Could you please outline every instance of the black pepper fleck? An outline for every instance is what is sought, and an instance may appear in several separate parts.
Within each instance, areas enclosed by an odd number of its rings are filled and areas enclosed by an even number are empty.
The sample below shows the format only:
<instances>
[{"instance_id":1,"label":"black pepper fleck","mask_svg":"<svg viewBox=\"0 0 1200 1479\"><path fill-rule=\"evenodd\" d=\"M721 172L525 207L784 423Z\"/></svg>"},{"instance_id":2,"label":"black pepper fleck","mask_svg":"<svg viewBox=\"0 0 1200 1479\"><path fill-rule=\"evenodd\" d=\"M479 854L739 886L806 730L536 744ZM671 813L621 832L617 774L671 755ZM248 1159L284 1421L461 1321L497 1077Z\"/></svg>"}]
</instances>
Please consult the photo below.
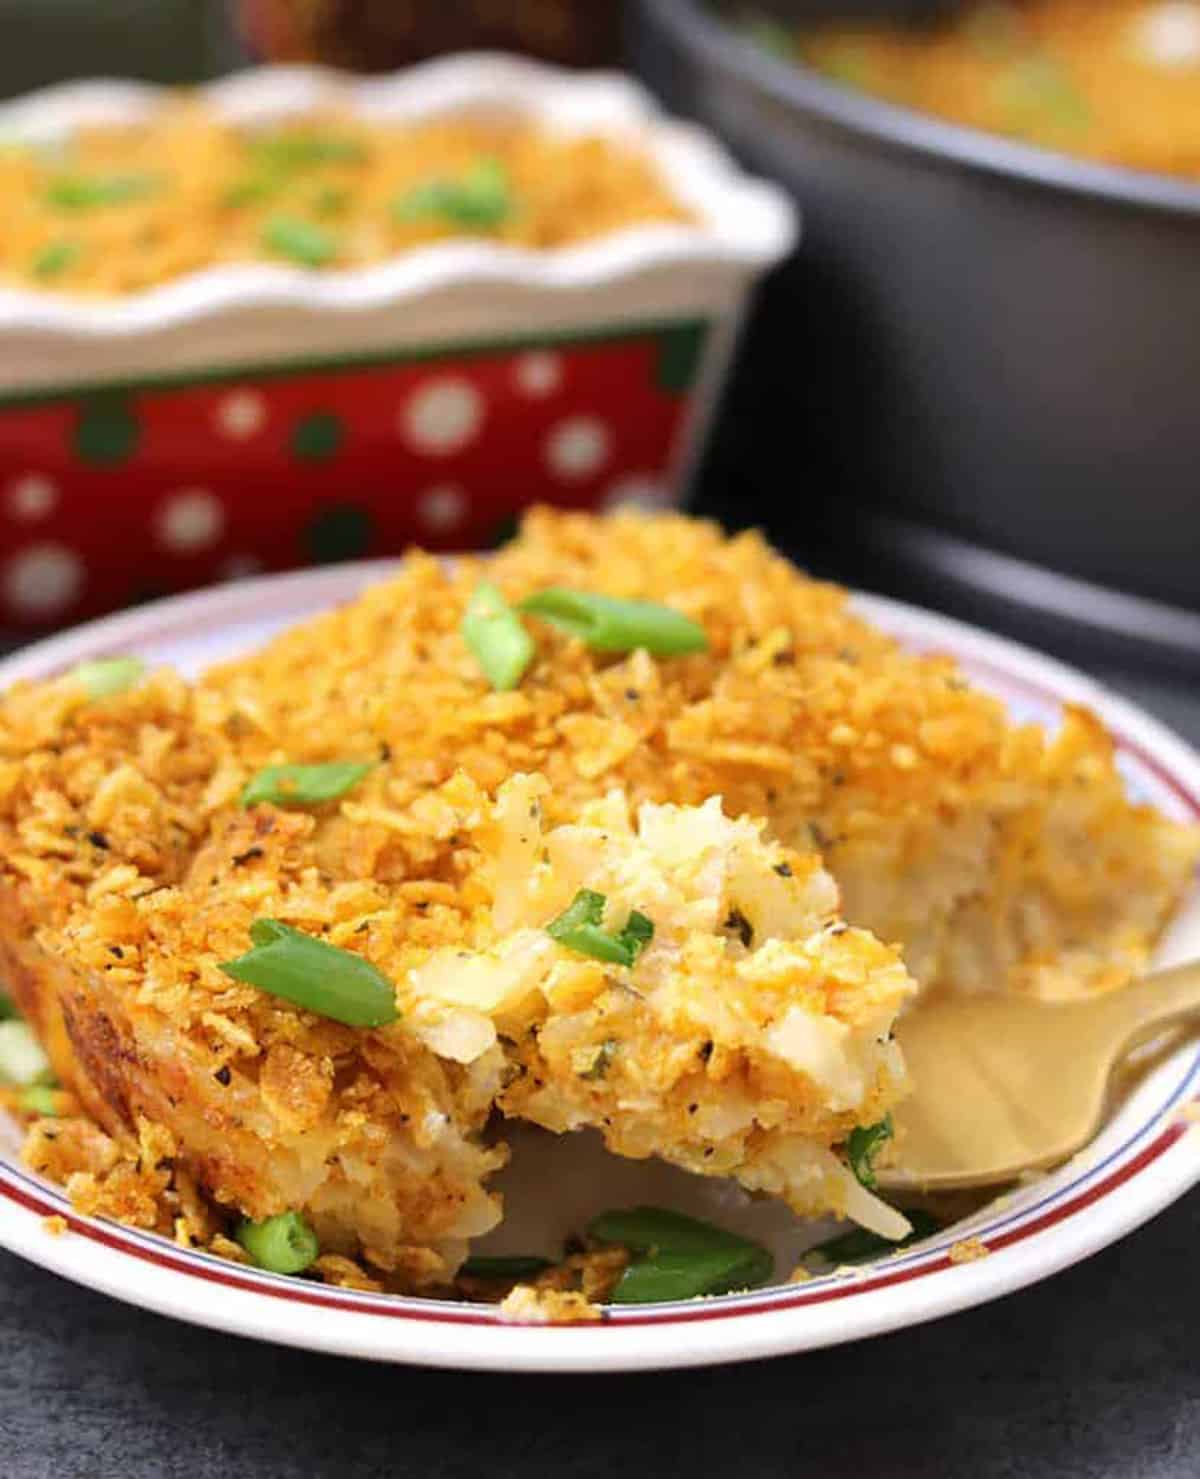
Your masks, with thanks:
<instances>
[{"instance_id":1,"label":"black pepper fleck","mask_svg":"<svg viewBox=\"0 0 1200 1479\"><path fill-rule=\"evenodd\" d=\"M732 908L722 927L726 930L736 933L744 947L749 949L753 942L754 935L753 928L750 922L740 910Z\"/></svg>"},{"instance_id":2,"label":"black pepper fleck","mask_svg":"<svg viewBox=\"0 0 1200 1479\"><path fill-rule=\"evenodd\" d=\"M217 1082L223 1086L227 1086L231 1083L232 1075L231 1070L228 1065L224 1065L213 1074Z\"/></svg>"},{"instance_id":3,"label":"black pepper fleck","mask_svg":"<svg viewBox=\"0 0 1200 1479\"><path fill-rule=\"evenodd\" d=\"M87 837L88 841L96 848L102 850L108 850L110 846L109 842L105 834L97 830L88 832Z\"/></svg>"},{"instance_id":4,"label":"black pepper fleck","mask_svg":"<svg viewBox=\"0 0 1200 1479\"><path fill-rule=\"evenodd\" d=\"M785 878L789 878L793 876L792 869L788 863L784 862L774 866L774 872L781 877Z\"/></svg>"}]
</instances>

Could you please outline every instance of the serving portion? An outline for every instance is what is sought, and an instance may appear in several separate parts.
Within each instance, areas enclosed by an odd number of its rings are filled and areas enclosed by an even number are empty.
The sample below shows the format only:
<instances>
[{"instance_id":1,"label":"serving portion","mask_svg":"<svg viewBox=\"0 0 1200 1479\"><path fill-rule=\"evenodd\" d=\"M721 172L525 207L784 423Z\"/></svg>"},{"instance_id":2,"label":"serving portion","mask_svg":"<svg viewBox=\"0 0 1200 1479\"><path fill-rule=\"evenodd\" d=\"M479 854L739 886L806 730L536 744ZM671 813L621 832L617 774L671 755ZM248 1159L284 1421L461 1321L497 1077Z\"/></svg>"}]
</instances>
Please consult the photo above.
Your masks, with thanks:
<instances>
[{"instance_id":1,"label":"serving portion","mask_svg":"<svg viewBox=\"0 0 1200 1479\"><path fill-rule=\"evenodd\" d=\"M488 1181L506 1157L504 1121L522 1119L559 1133L591 1127L622 1157L656 1157L778 1197L801 1216L834 1211L896 1241L909 1224L873 1194L871 1164L905 1077L889 1028L917 986L1069 994L1118 984L1145 959L1198 854L1196 831L1126 797L1103 727L1074 711L1056 736L1014 723L947 658L914 655L850 611L842 592L808 581L759 541L681 519L538 514L489 562L408 556L394 579L194 682L111 659L9 691L1 715L4 974L65 1088L17 1101L32 1121L26 1158L67 1185L76 1205L266 1266L308 1267L331 1283L448 1292L468 1249L503 1213ZM508 1295L516 1315L589 1316L646 1252L635 1225L603 1223L573 1259ZM713 1290L764 1279L767 1268L724 1256Z\"/></svg>"}]
</instances>

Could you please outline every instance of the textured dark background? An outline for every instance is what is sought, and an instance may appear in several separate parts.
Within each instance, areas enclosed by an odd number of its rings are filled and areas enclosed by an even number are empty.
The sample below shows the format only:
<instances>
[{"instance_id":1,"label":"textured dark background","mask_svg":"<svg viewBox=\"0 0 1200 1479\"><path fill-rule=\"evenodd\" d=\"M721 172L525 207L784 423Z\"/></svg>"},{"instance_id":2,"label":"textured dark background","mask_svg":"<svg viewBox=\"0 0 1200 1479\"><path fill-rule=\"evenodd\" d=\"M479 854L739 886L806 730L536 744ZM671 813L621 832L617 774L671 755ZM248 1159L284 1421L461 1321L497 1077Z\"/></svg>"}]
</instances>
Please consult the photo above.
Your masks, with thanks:
<instances>
[{"instance_id":1,"label":"textured dark background","mask_svg":"<svg viewBox=\"0 0 1200 1479\"><path fill-rule=\"evenodd\" d=\"M512 1474L597 1479L627 1472L638 1479L795 1476L806 1479L1196 1479L1200 1474L1200 1381L1194 1323L1200 1320L1200 1293L1192 1265L1200 1240L1200 1197L1192 1195L1120 1244L1046 1283L992 1305L876 1340L755 1365L612 1377L462 1374L376 1366L270 1347L183 1326L127 1307L0 1253L0 1479L231 1479L234 1475L420 1479L505 1479ZM1200 743L1200 694L1137 674L1102 673Z\"/></svg>"}]
</instances>

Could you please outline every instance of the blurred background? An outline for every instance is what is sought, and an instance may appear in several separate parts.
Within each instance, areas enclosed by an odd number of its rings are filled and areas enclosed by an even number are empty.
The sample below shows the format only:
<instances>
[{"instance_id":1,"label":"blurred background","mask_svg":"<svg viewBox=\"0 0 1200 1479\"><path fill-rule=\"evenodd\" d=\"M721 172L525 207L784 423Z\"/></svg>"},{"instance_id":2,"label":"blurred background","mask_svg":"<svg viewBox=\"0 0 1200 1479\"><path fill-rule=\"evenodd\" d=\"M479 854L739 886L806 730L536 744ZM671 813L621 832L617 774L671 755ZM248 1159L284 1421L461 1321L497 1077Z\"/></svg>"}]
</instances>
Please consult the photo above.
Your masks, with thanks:
<instances>
[{"instance_id":1,"label":"blurred background","mask_svg":"<svg viewBox=\"0 0 1200 1479\"><path fill-rule=\"evenodd\" d=\"M468 48L502 48L572 67L630 67L673 110L710 127L748 167L787 186L803 212L803 246L760 290L720 411L687 486L689 505L735 526L756 522L810 569L974 618L1160 690L1171 710L1200 671L1200 423L1193 398L1200 371L1200 4L1180 0L763 0L763 4L688 0L185 0L0 0L0 94L11 97L54 82L105 75L194 84L257 62L315 61L375 73ZM37 492L0 414L0 475ZM323 559L369 552L340 524L316 553Z\"/></svg>"}]
</instances>

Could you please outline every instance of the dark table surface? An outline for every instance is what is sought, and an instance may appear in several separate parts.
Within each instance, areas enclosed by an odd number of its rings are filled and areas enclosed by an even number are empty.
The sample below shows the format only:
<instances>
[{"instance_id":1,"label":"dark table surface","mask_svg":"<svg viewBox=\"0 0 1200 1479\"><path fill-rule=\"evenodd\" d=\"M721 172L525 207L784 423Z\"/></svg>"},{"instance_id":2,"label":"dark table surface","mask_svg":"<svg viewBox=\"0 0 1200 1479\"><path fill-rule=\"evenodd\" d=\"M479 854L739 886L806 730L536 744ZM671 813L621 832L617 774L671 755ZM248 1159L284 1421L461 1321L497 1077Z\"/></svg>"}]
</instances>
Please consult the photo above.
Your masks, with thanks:
<instances>
[{"instance_id":1,"label":"dark table surface","mask_svg":"<svg viewBox=\"0 0 1200 1479\"><path fill-rule=\"evenodd\" d=\"M1046 1283L979 1309L880 1339L761 1364L672 1373L595 1378L465 1374L382 1367L266 1346L169 1322L65 1282L4 1253L0 1257L0 1472L4 1479L104 1479L110 1475L197 1479L255 1476L419 1476L423 1479L476 1479L531 1473L570 1476L729 1474L847 1479L1191 1479L1200 1474L1200 1393L1192 1321L1200 1321L1200 1291L1192 1280L1191 1257L1200 1244L1200 1197L1192 1195L1130 1238ZM1200 694L1167 681L1100 670L1100 674L1200 743Z\"/></svg>"}]
</instances>

